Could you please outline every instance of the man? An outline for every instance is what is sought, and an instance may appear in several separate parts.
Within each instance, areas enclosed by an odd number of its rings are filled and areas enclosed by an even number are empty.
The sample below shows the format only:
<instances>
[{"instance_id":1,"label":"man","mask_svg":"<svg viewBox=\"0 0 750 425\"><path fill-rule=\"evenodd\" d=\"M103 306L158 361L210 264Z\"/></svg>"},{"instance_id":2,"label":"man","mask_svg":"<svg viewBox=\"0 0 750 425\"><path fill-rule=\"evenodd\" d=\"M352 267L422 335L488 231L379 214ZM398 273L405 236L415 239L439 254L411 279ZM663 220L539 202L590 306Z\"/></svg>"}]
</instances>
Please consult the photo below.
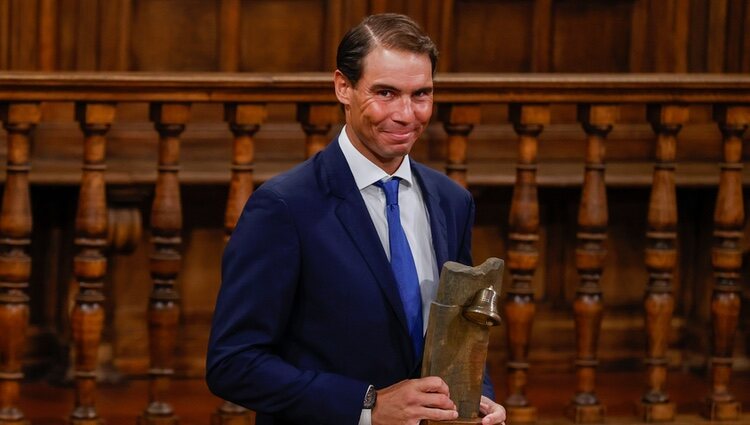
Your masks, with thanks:
<instances>
[{"instance_id":1,"label":"man","mask_svg":"<svg viewBox=\"0 0 750 425\"><path fill-rule=\"evenodd\" d=\"M207 382L216 395L257 411L257 424L418 424L421 419L454 420L458 415L446 384L438 377L415 378L419 375L424 331L430 301L436 296L439 266L449 260L471 264L470 248L474 206L471 195L442 174L412 161L407 155L428 124L433 109L433 75L438 54L433 43L412 20L399 14L372 15L347 33L339 46L334 81L336 95L344 108L347 123L337 139L311 159L263 184L250 198L224 254L223 280L215 311L207 362ZM480 407L485 424L504 422L506 410L483 395ZM493 394L489 384L484 395Z\"/></svg>"}]
</instances>

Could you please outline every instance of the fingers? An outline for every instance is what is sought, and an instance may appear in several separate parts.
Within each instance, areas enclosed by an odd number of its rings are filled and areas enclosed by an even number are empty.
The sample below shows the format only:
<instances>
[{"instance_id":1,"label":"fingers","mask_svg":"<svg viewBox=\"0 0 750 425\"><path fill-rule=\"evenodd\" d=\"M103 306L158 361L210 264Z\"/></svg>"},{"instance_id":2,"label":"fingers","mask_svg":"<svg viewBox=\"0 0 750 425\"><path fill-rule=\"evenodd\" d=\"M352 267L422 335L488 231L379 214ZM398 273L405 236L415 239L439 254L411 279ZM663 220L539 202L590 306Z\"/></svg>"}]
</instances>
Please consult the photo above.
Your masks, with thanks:
<instances>
[{"instance_id":1,"label":"fingers","mask_svg":"<svg viewBox=\"0 0 750 425\"><path fill-rule=\"evenodd\" d=\"M412 380L416 384L419 391L431 393L439 393L444 394L449 397L449 388L447 384L441 378L433 376Z\"/></svg>"},{"instance_id":2,"label":"fingers","mask_svg":"<svg viewBox=\"0 0 750 425\"><path fill-rule=\"evenodd\" d=\"M449 396L448 387L442 379L435 377L423 378L403 381L378 391L378 398L372 413L372 425L416 424L423 419L439 421L452 420L459 416L455 405Z\"/></svg>"},{"instance_id":3,"label":"fingers","mask_svg":"<svg viewBox=\"0 0 750 425\"><path fill-rule=\"evenodd\" d=\"M504 407L498 404L486 397L482 395L480 402L480 412L485 415L482 421L482 425L504 424L506 419L506 411Z\"/></svg>"}]
</instances>

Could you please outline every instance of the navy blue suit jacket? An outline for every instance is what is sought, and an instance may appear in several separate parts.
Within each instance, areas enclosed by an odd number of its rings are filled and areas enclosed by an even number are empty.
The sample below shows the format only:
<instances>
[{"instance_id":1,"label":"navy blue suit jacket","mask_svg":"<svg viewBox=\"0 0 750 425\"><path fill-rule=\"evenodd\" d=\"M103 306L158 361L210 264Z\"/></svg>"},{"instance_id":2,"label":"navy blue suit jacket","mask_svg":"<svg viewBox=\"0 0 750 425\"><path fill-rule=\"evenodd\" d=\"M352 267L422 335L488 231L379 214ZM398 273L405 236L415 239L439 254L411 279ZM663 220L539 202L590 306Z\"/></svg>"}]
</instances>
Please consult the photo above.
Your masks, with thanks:
<instances>
[{"instance_id":1,"label":"navy blue suit jacket","mask_svg":"<svg viewBox=\"0 0 750 425\"><path fill-rule=\"evenodd\" d=\"M420 365L415 361L399 294L384 250L338 142L334 140L327 148L293 169L262 184L249 199L224 253L222 268L222 283L215 309L207 359L207 380L209 387L216 395L257 411L257 424L357 424L368 384L383 388L405 379L419 377ZM448 260L471 264L470 249L475 206L469 193L442 174L413 161L412 170L421 187L429 214L434 249L439 268ZM485 385L485 395L491 395L491 386Z\"/></svg>"}]
</instances>

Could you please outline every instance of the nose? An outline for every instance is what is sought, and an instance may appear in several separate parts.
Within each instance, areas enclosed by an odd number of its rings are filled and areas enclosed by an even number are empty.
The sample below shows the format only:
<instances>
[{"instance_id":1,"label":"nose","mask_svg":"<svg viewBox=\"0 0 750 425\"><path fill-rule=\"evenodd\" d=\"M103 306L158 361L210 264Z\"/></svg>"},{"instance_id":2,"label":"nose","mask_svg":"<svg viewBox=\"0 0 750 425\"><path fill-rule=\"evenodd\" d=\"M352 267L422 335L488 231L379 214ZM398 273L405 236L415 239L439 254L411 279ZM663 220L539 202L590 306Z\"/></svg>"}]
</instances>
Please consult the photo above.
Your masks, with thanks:
<instances>
[{"instance_id":1,"label":"nose","mask_svg":"<svg viewBox=\"0 0 750 425\"><path fill-rule=\"evenodd\" d=\"M400 96L399 101L394 102L394 109L391 116L394 121L404 123L408 123L413 122L415 118L414 107L411 97L407 95L403 95L405 96Z\"/></svg>"}]
</instances>

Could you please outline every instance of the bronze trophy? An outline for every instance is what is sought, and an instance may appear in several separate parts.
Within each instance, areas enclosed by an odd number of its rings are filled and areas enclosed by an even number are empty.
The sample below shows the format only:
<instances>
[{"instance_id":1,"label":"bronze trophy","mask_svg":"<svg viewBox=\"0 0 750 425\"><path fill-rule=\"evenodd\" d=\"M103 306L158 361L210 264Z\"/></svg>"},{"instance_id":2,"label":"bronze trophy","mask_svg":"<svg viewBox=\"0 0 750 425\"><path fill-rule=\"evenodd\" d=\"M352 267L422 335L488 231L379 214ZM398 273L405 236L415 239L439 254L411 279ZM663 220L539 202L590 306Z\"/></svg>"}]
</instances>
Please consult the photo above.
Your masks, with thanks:
<instances>
[{"instance_id":1,"label":"bronze trophy","mask_svg":"<svg viewBox=\"0 0 750 425\"><path fill-rule=\"evenodd\" d=\"M489 258L480 266L472 267L449 261L443 265L436 299L431 305L425 343L422 371L422 376L439 376L446 382L450 390L451 399L458 408L458 419L450 421L422 421L422 425L439 424L474 424L481 423L479 408L482 391L482 383L488 349L490 327L499 325L501 321L498 311L498 301L504 265L502 260L495 258Z\"/></svg>"}]
</instances>

